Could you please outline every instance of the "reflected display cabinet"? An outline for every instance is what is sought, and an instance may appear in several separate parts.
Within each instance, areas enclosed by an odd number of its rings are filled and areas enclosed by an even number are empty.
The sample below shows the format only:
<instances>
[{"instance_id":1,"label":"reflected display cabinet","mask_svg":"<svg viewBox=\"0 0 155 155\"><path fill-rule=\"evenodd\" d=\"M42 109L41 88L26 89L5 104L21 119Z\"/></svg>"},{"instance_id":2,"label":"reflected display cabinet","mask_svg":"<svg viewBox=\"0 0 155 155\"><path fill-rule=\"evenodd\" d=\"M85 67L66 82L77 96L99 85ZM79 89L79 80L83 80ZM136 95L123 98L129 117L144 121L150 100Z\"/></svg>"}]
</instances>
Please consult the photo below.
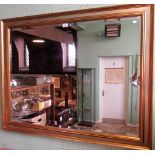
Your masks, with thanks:
<instances>
[{"instance_id":1,"label":"reflected display cabinet","mask_svg":"<svg viewBox=\"0 0 155 155\"><path fill-rule=\"evenodd\" d=\"M54 85L51 83L43 83L45 84L35 85L21 85L15 86L11 88L11 95L12 109L11 113L12 121L19 122L24 122L32 124L46 125L50 125L54 124L54 106L53 102L54 98Z\"/></svg>"},{"instance_id":2,"label":"reflected display cabinet","mask_svg":"<svg viewBox=\"0 0 155 155\"><path fill-rule=\"evenodd\" d=\"M90 126L90 127L94 125L95 123L95 69L93 68L79 68L77 74L78 72L78 82L77 80L78 88L78 94L77 98L78 102L78 125L85 126Z\"/></svg>"}]
</instances>

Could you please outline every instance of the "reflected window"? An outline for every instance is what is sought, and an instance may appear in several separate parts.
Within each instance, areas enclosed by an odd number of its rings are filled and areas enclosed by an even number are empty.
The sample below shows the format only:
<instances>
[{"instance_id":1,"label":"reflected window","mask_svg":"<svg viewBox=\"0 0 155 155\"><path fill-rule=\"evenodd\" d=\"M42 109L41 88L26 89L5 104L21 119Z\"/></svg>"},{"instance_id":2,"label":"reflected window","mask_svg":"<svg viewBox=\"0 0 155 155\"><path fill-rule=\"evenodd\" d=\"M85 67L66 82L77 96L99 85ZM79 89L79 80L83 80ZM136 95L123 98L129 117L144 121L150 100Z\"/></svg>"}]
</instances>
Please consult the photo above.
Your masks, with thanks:
<instances>
[{"instance_id":1,"label":"reflected window","mask_svg":"<svg viewBox=\"0 0 155 155\"><path fill-rule=\"evenodd\" d=\"M74 43L73 44L69 44L61 43L61 45L63 53L63 67L75 67L76 65L76 49Z\"/></svg>"},{"instance_id":2,"label":"reflected window","mask_svg":"<svg viewBox=\"0 0 155 155\"><path fill-rule=\"evenodd\" d=\"M76 62L75 61L76 57L76 53L75 46L74 44L68 44L68 67L75 67Z\"/></svg>"},{"instance_id":3,"label":"reflected window","mask_svg":"<svg viewBox=\"0 0 155 155\"><path fill-rule=\"evenodd\" d=\"M25 45L25 66L28 67L29 67L29 52L28 47L29 46Z\"/></svg>"}]
</instances>

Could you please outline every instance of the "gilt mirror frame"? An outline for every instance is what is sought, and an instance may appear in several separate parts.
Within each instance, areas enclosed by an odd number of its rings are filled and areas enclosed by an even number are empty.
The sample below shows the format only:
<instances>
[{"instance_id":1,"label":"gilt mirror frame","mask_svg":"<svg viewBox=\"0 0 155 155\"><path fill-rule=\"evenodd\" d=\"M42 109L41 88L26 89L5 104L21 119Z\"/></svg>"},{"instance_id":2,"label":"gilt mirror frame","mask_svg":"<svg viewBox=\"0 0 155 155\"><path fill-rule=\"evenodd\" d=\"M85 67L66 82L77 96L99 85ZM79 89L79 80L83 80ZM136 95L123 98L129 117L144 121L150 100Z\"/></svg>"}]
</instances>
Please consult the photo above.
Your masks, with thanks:
<instances>
[{"instance_id":1,"label":"gilt mirror frame","mask_svg":"<svg viewBox=\"0 0 155 155\"><path fill-rule=\"evenodd\" d=\"M153 52L153 15L154 11L153 9L153 5L119 5L116 6L97 8L81 10L71 11L64 12L30 16L7 19L2 19L0 26L0 37L1 71L1 78L2 100L2 128L5 130L13 131L43 136L64 139L97 144L104 145L108 145L118 147L133 149L151 149L152 141L152 92ZM41 126L23 123L17 122L11 122L11 102L10 71L9 49L10 37L10 32L11 28L18 28L41 25L57 24L69 22L78 22L103 19L109 19L127 17L133 17L136 16L141 16L141 61L140 65L141 81L140 97L139 128L139 136L137 137L128 136L124 135L92 133L90 132L71 129L67 129L45 126Z\"/></svg>"}]
</instances>

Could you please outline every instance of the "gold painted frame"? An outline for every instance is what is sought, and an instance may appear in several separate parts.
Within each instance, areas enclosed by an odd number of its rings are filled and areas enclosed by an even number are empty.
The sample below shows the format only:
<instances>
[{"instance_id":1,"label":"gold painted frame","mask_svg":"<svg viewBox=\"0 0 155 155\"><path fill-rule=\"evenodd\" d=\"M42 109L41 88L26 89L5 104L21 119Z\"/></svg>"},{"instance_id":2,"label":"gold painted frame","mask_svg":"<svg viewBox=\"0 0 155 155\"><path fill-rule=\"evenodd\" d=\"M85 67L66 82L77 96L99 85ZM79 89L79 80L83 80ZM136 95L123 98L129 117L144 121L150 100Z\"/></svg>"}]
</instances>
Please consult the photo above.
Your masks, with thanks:
<instances>
[{"instance_id":1,"label":"gold painted frame","mask_svg":"<svg viewBox=\"0 0 155 155\"><path fill-rule=\"evenodd\" d=\"M58 13L47 14L25 17L21 17L1 20L0 27L0 41L1 71L1 75L2 101L2 125L4 130L20 132L32 134L65 139L91 143L103 145L107 145L126 148L133 149L151 149L152 143L152 83L153 61L153 36L150 34L153 34L153 14L154 12L153 5L122 5L118 6L100 8L81 10ZM102 19L108 19L126 17L132 17L135 16L140 16L142 20L141 24L142 29L141 42L141 62L140 66L141 76L140 105L140 112L139 114L140 118L139 137L131 137L122 135L110 134L105 134L93 133L84 131L80 131L71 129L65 129L45 126L31 125L24 123L15 122L11 122L11 100L10 93L11 95L10 80L9 43L10 41L10 29L13 28L29 27L30 26L41 25L56 24L66 22L74 22L95 20Z\"/></svg>"}]
</instances>

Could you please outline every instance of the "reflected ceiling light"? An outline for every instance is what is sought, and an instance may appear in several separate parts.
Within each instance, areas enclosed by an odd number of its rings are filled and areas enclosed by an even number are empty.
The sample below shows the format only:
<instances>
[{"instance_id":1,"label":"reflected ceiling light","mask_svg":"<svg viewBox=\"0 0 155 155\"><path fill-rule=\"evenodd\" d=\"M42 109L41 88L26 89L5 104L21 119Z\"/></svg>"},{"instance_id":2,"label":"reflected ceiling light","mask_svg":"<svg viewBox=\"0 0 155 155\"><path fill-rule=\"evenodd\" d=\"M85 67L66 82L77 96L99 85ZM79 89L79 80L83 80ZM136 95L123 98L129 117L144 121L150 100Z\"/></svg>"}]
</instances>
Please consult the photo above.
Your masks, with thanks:
<instances>
[{"instance_id":1,"label":"reflected ceiling light","mask_svg":"<svg viewBox=\"0 0 155 155\"><path fill-rule=\"evenodd\" d=\"M135 24L137 23L137 20L133 20L132 23Z\"/></svg>"},{"instance_id":2,"label":"reflected ceiling light","mask_svg":"<svg viewBox=\"0 0 155 155\"><path fill-rule=\"evenodd\" d=\"M62 26L64 28L69 27L69 24L67 23L63 23Z\"/></svg>"},{"instance_id":3,"label":"reflected ceiling light","mask_svg":"<svg viewBox=\"0 0 155 155\"><path fill-rule=\"evenodd\" d=\"M44 43L46 41L42 39L34 39L33 42L36 43Z\"/></svg>"}]
</instances>

